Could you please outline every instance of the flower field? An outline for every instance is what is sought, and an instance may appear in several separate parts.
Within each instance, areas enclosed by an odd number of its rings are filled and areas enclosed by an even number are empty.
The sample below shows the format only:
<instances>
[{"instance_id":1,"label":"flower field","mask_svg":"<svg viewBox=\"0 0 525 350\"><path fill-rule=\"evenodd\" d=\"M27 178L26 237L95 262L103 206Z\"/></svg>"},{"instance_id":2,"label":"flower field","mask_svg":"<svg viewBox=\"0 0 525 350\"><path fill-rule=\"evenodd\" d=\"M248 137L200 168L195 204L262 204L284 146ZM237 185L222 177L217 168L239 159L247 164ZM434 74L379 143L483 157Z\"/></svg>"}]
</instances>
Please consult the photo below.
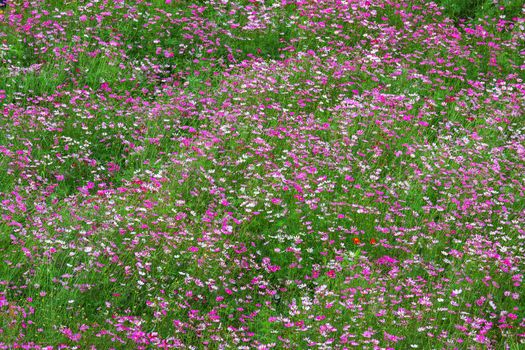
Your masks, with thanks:
<instances>
[{"instance_id":1,"label":"flower field","mask_svg":"<svg viewBox=\"0 0 525 350\"><path fill-rule=\"evenodd\" d=\"M17 0L0 9L0 349L525 349L525 8L520 0L236 0Z\"/></svg>"}]
</instances>

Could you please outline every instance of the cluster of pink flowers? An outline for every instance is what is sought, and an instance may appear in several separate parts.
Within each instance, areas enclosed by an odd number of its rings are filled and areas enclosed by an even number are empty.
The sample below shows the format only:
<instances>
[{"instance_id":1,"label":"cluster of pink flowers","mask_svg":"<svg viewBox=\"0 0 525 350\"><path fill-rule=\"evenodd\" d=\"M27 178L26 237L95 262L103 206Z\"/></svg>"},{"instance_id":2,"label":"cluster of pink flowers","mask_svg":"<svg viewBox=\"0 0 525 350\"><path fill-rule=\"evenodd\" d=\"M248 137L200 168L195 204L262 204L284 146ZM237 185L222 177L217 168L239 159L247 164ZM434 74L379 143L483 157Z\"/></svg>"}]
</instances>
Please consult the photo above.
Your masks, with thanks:
<instances>
[{"instance_id":1,"label":"cluster of pink flowers","mask_svg":"<svg viewBox=\"0 0 525 350\"><path fill-rule=\"evenodd\" d=\"M304 349L519 348L525 343L523 296L525 236L525 150L523 57L524 17L505 18L505 1L493 0L497 16L454 22L435 2L394 0L168 1L77 1L70 4L37 0L8 5L0 20L0 349L106 349L133 348Z\"/></svg>"}]
</instances>

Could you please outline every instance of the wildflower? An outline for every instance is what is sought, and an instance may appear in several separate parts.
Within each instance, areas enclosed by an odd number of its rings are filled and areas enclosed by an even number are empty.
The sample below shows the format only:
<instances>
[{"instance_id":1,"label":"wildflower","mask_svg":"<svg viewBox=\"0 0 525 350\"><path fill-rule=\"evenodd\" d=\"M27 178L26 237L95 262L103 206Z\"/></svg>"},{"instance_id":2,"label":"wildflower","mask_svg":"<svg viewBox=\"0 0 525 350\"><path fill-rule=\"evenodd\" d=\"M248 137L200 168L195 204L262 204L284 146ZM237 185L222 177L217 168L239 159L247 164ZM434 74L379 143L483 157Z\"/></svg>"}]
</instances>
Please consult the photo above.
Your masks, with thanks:
<instances>
[{"instance_id":1,"label":"wildflower","mask_svg":"<svg viewBox=\"0 0 525 350\"><path fill-rule=\"evenodd\" d=\"M360 242L359 238L355 237L353 239L353 243L356 244L360 244Z\"/></svg>"},{"instance_id":2,"label":"wildflower","mask_svg":"<svg viewBox=\"0 0 525 350\"><path fill-rule=\"evenodd\" d=\"M332 269L328 271L327 270L326 275L331 278L335 278L336 277L336 273L335 270Z\"/></svg>"},{"instance_id":3,"label":"wildflower","mask_svg":"<svg viewBox=\"0 0 525 350\"><path fill-rule=\"evenodd\" d=\"M456 289L452 291L452 296L454 297L462 293L462 289Z\"/></svg>"},{"instance_id":4,"label":"wildflower","mask_svg":"<svg viewBox=\"0 0 525 350\"><path fill-rule=\"evenodd\" d=\"M376 260L376 262L378 265L382 265L391 266L395 265L399 262L396 259L386 255Z\"/></svg>"},{"instance_id":5,"label":"wildflower","mask_svg":"<svg viewBox=\"0 0 525 350\"><path fill-rule=\"evenodd\" d=\"M0 294L0 307L6 306L9 305L9 304L6 299L4 295L2 294Z\"/></svg>"}]
</instances>

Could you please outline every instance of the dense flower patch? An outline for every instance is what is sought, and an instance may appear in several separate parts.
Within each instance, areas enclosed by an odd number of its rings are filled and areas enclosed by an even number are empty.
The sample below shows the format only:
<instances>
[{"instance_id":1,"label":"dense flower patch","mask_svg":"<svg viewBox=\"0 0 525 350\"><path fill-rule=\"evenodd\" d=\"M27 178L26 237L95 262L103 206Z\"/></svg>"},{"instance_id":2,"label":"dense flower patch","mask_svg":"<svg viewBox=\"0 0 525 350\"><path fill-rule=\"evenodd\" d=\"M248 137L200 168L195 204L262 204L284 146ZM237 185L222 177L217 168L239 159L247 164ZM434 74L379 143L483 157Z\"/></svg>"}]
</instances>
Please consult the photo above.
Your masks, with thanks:
<instances>
[{"instance_id":1,"label":"dense flower patch","mask_svg":"<svg viewBox=\"0 0 525 350\"><path fill-rule=\"evenodd\" d=\"M349 348L390 349L517 349L525 346L525 317L523 287L525 248L525 86L523 81L525 25L524 10L519 1L484 1L485 18L448 18L469 13L467 7L416 0L284 0L276 1L84 0L8 1L0 14L0 349L146 349L163 348L208 349L345 349Z\"/></svg>"}]
</instances>

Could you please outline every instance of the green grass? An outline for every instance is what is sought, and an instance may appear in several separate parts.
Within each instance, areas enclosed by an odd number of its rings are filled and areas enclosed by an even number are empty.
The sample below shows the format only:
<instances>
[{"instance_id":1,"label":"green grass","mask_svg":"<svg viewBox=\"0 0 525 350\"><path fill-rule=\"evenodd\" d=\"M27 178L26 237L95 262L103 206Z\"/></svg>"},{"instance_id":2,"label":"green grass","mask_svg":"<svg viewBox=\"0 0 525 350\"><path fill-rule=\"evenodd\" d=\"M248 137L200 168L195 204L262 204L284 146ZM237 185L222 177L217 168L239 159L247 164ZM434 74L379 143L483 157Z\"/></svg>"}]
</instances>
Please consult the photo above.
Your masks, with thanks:
<instances>
[{"instance_id":1,"label":"green grass","mask_svg":"<svg viewBox=\"0 0 525 350\"><path fill-rule=\"evenodd\" d=\"M493 1L481 0L466 0L462 1L454 0L438 0L437 3L444 7L444 13L449 17L457 21L462 19L467 20L482 18L486 16L490 18L494 18L496 14L502 13L498 10L498 6L504 7L503 14L509 19L520 17L523 5L521 1L517 0L508 0L500 1L499 5L495 5Z\"/></svg>"}]
</instances>

